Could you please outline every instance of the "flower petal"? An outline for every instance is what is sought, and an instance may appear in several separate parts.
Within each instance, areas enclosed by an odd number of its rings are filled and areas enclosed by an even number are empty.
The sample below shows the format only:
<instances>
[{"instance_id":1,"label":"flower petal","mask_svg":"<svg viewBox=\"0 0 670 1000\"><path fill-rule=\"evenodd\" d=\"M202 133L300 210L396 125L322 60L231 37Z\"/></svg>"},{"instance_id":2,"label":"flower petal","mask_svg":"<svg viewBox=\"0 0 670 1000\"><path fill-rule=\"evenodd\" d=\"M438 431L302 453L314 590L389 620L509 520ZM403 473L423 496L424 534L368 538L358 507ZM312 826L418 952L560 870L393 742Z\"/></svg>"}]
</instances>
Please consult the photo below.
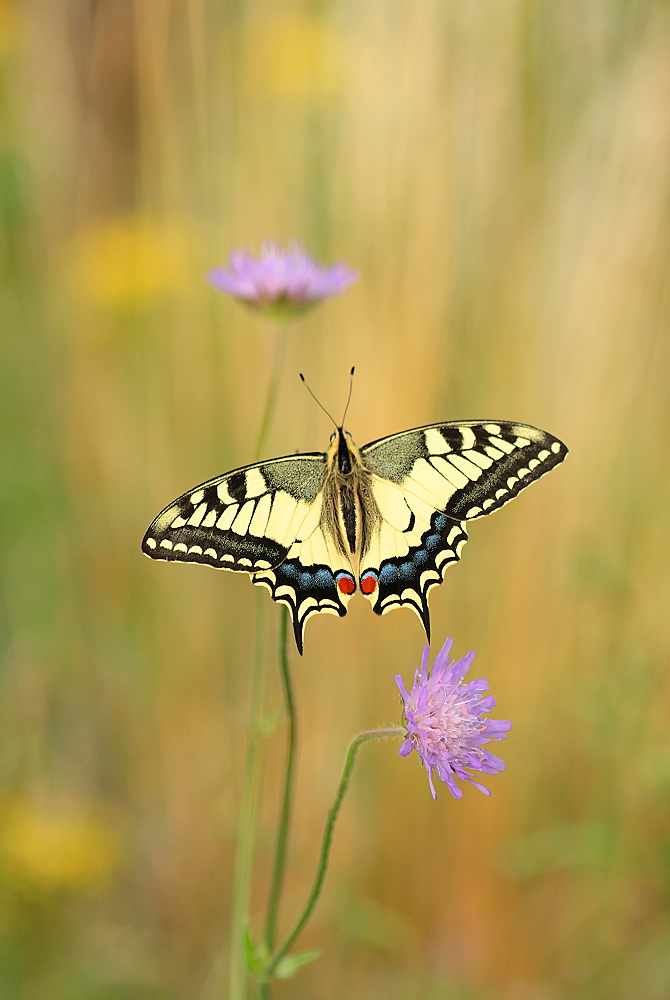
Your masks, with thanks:
<instances>
[{"instance_id":1,"label":"flower petal","mask_svg":"<svg viewBox=\"0 0 670 1000\"><path fill-rule=\"evenodd\" d=\"M475 656L474 651L470 651L467 655L453 664L444 676L444 680L454 686L459 685L470 667Z\"/></svg>"}]
</instances>

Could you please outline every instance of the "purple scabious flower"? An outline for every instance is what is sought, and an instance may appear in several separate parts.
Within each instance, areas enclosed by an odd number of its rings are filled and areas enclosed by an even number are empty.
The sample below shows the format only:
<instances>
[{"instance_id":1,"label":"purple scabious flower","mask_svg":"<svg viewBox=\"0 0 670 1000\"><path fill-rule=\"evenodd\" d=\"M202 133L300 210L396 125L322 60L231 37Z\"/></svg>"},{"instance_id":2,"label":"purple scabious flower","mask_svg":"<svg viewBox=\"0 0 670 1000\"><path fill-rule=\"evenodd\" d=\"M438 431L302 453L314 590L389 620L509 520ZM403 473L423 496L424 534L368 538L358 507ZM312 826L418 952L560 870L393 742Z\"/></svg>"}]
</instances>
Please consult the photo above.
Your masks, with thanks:
<instances>
[{"instance_id":1,"label":"purple scabious flower","mask_svg":"<svg viewBox=\"0 0 670 1000\"><path fill-rule=\"evenodd\" d=\"M229 266L216 268L207 273L207 279L214 287L231 295L258 309L277 317L286 318L299 313L326 297L337 294L358 279L358 273L341 262L322 268L308 254L300 242L294 241L285 250L272 241L265 241L258 256L242 250L233 250L229 255Z\"/></svg>"},{"instance_id":2,"label":"purple scabious flower","mask_svg":"<svg viewBox=\"0 0 670 1000\"><path fill-rule=\"evenodd\" d=\"M493 696L482 696L490 688L484 678L462 684L476 653L472 651L458 661L448 661L453 641L448 637L435 659L432 670L428 673L429 645L424 648L420 670L415 670L413 689L408 693L400 674L395 677L404 702L403 720L406 726L407 734L399 753L406 757L416 748L428 773L430 787L433 798L437 798L433 781L433 770L447 786L454 797L461 799L462 790L455 780L468 780L486 795L490 795L489 790L474 780L467 768L487 774L494 774L505 770L505 762L483 747L486 743L506 738L512 722L481 718L497 704Z\"/></svg>"}]
</instances>

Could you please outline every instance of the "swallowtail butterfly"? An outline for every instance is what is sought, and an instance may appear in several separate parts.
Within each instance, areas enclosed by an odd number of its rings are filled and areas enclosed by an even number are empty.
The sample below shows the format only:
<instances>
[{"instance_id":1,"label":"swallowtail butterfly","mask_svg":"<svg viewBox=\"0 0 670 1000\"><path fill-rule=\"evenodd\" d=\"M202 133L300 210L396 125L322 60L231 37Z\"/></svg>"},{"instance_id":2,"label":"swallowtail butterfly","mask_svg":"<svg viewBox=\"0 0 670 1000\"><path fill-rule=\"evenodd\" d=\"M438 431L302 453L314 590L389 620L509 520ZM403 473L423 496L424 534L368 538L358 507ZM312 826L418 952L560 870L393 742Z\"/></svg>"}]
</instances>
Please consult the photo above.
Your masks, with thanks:
<instances>
[{"instance_id":1,"label":"swallowtail butterfly","mask_svg":"<svg viewBox=\"0 0 670 1000\"><path fill-rule=\"evenodd\" d=\"M495 511L563 460L568 450L560 440L532 426L502 421L468 421L430 425L388 436L358 448L341 426L335 431L327 453L304 453L251 464L208 481L175 500L156 517L143 539L142 552L154 559L198 563L250 574L253 583L267 588L274 600L290 608L298 651L302 653L304 629L309 617L320 612L345 616L350 597L359 588L378 616L404 605L417 612L430 639L428 593L442 581L446 569L458 560L467 538L467 522Z\"/></svg>"}]
</instances>

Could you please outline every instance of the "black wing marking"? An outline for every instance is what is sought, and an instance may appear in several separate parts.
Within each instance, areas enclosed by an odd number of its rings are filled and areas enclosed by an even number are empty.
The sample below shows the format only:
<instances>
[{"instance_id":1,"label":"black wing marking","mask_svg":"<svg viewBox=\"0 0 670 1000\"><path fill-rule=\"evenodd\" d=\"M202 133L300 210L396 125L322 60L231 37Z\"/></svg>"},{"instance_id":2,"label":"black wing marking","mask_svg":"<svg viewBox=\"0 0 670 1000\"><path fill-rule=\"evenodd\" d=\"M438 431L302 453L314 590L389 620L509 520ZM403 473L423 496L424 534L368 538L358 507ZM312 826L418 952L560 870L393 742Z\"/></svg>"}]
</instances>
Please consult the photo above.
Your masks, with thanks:
<instances>
[{"instance_id":1,"label":"black wing marking","mask_svg":"<svg viewBox=\"0 0 670 1000\"><path fill-rule=\"evenodd\" d=\"M426 426L378 440L360 449L364 462L372 474L373 492L382 518L361 561L360 586L378 615L397 607L410 606L418 613L430 637L428 595L431 588L441 582L446 568L460 558L460 552L467 539L465 522L493 512L562 461L568 452L564 444L552 435L528 425L497 421L469 421Z\"/></svg>"}]
</instances>

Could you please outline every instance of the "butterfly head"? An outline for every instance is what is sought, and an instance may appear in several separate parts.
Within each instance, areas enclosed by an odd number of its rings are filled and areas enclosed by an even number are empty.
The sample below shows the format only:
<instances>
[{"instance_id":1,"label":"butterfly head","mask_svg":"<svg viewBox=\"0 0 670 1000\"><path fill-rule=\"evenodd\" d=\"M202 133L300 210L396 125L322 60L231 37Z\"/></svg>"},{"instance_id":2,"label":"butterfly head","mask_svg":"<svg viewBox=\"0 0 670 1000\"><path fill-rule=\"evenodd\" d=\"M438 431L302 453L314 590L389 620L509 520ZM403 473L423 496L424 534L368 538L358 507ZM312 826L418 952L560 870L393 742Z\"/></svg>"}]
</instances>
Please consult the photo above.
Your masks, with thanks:
<instances>
[{"instance_id":1,"label":"butterfly head","mask_svg":"<svg viewBox=\"0 0 670 1000\"><path fill-rule=\"evenodd\" d=\"M351 434L342 427L338 427L336 431L330 436L330 445L328 453L328 460L329 468L334 468L342 475L346 476L351 474L361 463L359 452L352 439Z\"/></svg>"},{"instance_id":2,"label":"butterfly head","mask_svg":"<svg viewBox=\"0 0 670 1000\"><path fill-rule=\"evenodd\" d=\"M344 430L344 424L351 399L353 386L354 367L351 367L349 391L340 426L336 424L335 420L320 402L307 384L301 372L300 377L307 390L320 407L332 421L336 428L330 437L330 447L328 453L328 469L336 468L341 475L350 475L355 468L361 466L360 453L354 444L350 433Z\"/></svg>"}]
</instances>

